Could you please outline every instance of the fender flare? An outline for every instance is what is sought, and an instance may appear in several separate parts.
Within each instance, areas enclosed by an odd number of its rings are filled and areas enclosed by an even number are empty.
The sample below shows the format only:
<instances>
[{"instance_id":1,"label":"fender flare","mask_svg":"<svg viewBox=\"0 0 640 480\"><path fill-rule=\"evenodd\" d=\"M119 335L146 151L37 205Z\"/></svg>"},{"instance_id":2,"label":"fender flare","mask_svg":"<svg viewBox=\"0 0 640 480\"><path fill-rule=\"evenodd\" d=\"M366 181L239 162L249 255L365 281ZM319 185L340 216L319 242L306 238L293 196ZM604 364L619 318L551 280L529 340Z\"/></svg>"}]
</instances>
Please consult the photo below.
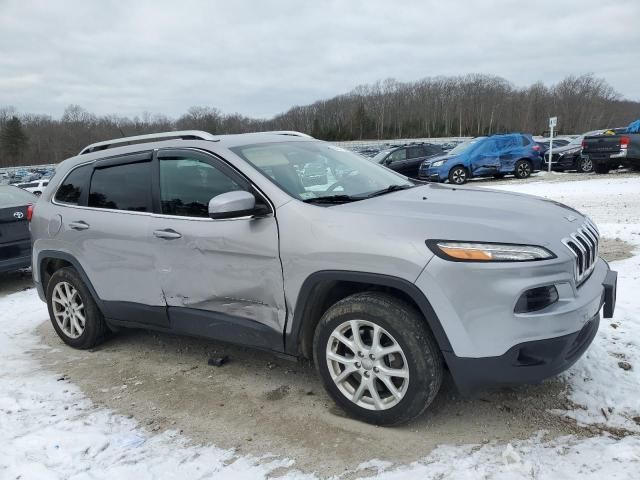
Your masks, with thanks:
<instances>
[{"instance_id":1,"label":"fender flare","mask_svg":"<svg viewBox=\"0 0 640 480\"><path fill-rule=\"evenodd\" d=\"M46 296L46 292L43 280L44 270L42 267L45 260L52 259L56 259L63 260L71 264L78 273L89 290L95 302L102 308L103 304L85 271L78 260L72 255L68 253L54 250L41 250L37 256L38 278L33 278L36 283L41 285L41 286Z\"/></svg>"},{"instance_id":2,"label":"fender flare","mask_svg":"<svg viewBox=\"0 0 640 480\"><path fill-rule=\"evenodd\" d=\"M299 291L291 323L291 329L285 328L285 349L287 354L301 356L301 345L305 322L305 314L314 290L320 283L328 281L341 281L375 285L381 287L388 287L402 292L412 299L419 309L432 332L442 352L452 352L453 350L440 321L431 304L425 295L414 283L398 277L381 274L355 271L327 270L313 273L306 278Z\"/></svg>"}]
</instances>

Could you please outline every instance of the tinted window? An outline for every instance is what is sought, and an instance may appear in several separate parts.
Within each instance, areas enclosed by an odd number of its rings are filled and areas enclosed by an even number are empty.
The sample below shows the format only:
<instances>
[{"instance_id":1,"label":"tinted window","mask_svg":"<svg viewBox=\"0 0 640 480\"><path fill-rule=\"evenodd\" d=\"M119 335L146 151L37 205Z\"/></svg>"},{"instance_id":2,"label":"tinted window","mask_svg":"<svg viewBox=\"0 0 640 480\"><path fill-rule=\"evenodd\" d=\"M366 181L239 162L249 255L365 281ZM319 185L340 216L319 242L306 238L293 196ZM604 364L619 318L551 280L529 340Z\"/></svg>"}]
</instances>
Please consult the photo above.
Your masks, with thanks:
<instances>
[{"instance_id":1,"label":"tinted window","mask_svg":"<svg viewBox=\"0 0 640 480\"><path fill-rule=\"evenodd\" d=\"M162 212L171 215L198 217L208 217L208 204L212 198L223 193L245 189L230 177L217 168L208 163L196 158L179 157L181 158L169 158L160 160L160 191Z\"/></svg>"},{"instance_id":2,"label":"tinted window","mask_svg":"<svg viewBox=\"0 0 640 480\"><path fill-rule=\"evenodd\" d=\"M78 204L82 193L87 190L90 176L92 169L92 165L87 165L75 169L70 173L59 188L54 199L58 202L77 205Z\"/></svg>"},{"instance_id":3,"label":"tinted window","mask_svg":"<svg viewBox=\"0 0 640 480\"><path fill-rule=\"evenodd\" d=\"M390 154L388 158L391 162L401 161L406 159L407 154L406 149L402 148L402 149L397 150Z\"/></svg>"},{"instance_id":4,"label":"tinted window","mask_svg":"<svg viewBox=\"0 0 640 480\"><path fill-rule=\"evenodd\" d=\"M417 158L425 156L424 152L423 147L409 147L408 150L407 154L407 158Z\"/></svg>"},{"instance_id":5,"label":"tinted window","mask_svg":"<svg viewBox=\"0 0 640 480\"><path fill-rule=\"evenodd\" d=\"M150 211L151 199L151 162L141 162L96 169L92 177L88 203L89 207L137 211L141 212Z\"/></svg>"}]
</instances>

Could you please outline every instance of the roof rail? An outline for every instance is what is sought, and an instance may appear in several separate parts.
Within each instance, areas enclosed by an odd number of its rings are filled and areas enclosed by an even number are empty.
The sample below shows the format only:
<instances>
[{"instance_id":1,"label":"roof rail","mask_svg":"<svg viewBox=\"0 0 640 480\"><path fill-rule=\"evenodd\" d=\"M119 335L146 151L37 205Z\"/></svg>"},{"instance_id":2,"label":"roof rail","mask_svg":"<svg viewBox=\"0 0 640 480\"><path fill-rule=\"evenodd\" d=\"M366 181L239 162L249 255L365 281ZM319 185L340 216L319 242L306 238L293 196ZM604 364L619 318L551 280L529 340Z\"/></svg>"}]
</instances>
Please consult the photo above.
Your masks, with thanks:
<instances>
[{"instance_id":1,"label":"roof rail","mask_svg":"<svg viewBox=\"0 0 640 480\"><path fill-rule=\"evenodd\" d=\"M80 151L79 155L81 155L107 149L113 146L134 143L142 143L166 139L201 140L220 141L217 137L207 132L195 130L188 130L184 131L175 131L125 137L94 143L87 146Z\"/></svg>"},{"instance_id":2,"label":"roof rail","mask_svg":"<svg viewBox=\"0 0 640 480\"><path fill-rule=\"evenodd\" d=\"M288 136L295 136L307 138L313 138L313 137L305 133L296 131L288 131L285 130L281 131L274 131L254 132L260 134L260 133L265 134L272 134Z\"/></svg>"}]
</instances>

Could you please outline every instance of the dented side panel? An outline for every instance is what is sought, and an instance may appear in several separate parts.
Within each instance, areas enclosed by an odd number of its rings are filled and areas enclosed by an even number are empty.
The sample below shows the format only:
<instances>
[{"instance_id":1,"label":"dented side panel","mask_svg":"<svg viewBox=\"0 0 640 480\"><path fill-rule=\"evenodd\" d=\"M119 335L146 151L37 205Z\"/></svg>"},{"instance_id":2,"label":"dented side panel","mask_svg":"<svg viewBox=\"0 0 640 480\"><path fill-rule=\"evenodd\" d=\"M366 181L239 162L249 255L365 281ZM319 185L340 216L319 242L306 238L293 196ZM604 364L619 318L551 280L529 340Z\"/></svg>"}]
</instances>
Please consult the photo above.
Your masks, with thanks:
<instances>
[{"instance_id":1,"label":"dented side panel","mask_svg":"<svg viewBox=\"0 0 640 480\"><path fill-rule=\"evenodd\" d=\"M274 217L256 219L246 218L227 220L218 220L164 216L152 216L151 221L151 231L169 229L179 233L181 238L165 239L152 237L155 269L165 303L171 307L183 307L220 313L238 318L261 323L280 332L284 329L285 310L282 271L279 254L277 221Z\"/></svg>"}]
</instances>

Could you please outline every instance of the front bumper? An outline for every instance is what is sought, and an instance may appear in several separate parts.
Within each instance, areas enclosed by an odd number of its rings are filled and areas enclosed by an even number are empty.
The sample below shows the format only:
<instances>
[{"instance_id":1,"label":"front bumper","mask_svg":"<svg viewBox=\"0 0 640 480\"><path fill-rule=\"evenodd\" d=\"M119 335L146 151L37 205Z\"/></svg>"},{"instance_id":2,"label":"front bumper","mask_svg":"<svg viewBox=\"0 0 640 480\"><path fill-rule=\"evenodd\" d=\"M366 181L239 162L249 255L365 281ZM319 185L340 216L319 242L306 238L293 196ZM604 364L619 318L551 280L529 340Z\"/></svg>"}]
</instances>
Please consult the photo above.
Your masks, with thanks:
<instances>
[{"instance_id":1,"label":"front bumper","mask_svg":"<svg viewBox=\"0 0 640 480\"><path fill-rule=\"evenodd\" d=\"M440 167L429 167L425 168L421 167L419 171L418 177L420 180L436 182L444 182L448 177L448 172L446 168Z\"/></svg>"},{"instance_id":2,"label":"front bumper","mask_svg":"<svg viewBox=\"0 0 640 480\"><path fill-rule=\"evenodd\" d=\"M451 352L444 352L445 359L460 393L467 394L490 386L516 384L534 384L560 373L571 367L582 355L587 349L595 337L599 326L600 316L598 312L580 331L559 337L523 343L513 347L503 355L494 357L478 358L458 357Z\"/></svg>"},{"instance_id":3,"label":"front bumper","mask_svg":"<svg viewBox=\"0 0 640 480\"><path fill-rule=\"evenodd\" d=\"M451 348L443 348L443 355L460 390L465 392L483 385L538 382L570 367L580 356L588 346L596 332L601 309L605 318L611 318L615 306L617 276L604 260L599 259L589 278L579 286L575 285L569 264L560 260L524 267L516 264L479 265L449 262L435 257L415 283L424 292L430 292L428 298L441 324ZM543 285L556 285L560 300L541 310L519 314L514 313L515 300L526 290Z\"/></svg>"}]
</instances>

